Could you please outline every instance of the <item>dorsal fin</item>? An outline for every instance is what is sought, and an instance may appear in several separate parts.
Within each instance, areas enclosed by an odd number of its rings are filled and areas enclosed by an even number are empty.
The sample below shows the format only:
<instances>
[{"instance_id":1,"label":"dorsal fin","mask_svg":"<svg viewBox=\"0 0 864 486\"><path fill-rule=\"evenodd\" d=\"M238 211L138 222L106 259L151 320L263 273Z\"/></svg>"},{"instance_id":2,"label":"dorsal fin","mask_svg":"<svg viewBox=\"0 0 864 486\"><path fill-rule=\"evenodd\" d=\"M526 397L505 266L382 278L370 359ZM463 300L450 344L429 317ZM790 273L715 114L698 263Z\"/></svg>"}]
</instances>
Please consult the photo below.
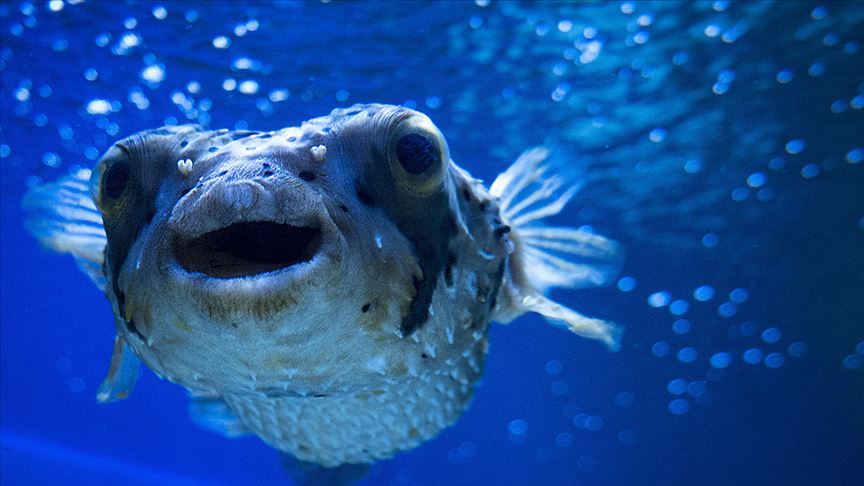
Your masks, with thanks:
<instances>
[{"instance_id":1,"label":"dorsal fin","mask_svg":"<svg viewBox=\"0 0 864 486\"><path fill-rule=\"evenodd\" d=\"M509 272L502 288L503 300L495 320L507 322L526 312L536 312L555 322L563 323L572 331L582 336L600 340L612 349L617 349L621 331L615 324L584 316L547 298L544 294L553 287L570 288L605 285L616 275L620 260L620 251L616 243L587 229L550 226L544 223L544 219L558 214L580 188L572 171L549 161L549 150L539 147L524 152L511 167L497 177L490 189L491 194L499 198L501 219L512 228L511 239L516 247L508 260Z\"/></svg>"}]
</instances>

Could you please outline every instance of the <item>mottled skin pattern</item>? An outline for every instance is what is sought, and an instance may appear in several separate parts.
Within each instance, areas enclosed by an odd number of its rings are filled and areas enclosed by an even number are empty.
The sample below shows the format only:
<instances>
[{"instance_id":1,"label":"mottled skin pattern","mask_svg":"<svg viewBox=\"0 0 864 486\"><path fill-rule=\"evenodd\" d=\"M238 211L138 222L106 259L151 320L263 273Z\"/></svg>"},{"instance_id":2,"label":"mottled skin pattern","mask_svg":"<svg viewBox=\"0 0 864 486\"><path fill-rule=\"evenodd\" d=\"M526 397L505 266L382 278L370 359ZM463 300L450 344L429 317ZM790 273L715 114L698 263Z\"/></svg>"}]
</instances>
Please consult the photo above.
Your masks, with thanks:
<instances>
[{"instance_id":1,"label":"mottled skin pattern","mask_svg":"<svg viewBox=\"0 0 864 486\"><path fill-rule=\"evenodd\" d=\"M445 141L425 115L404 108L366 104L345 109L294 127L273 132L207 131L195 126L167 127L138 134L114 145L92 176L94 200L102 213L108 241L105 268L119 333L153 371L199 395L224 400L246 428L273 446L302 459L329 466L377 460L423 443L458 418L468 404L484 363L489 320L512 313L502 288L513 244L498 216L498 205L482 186L450 161ZM320 230L320 242L310 260L268 273L222 279L190 270L178 262L178 244L243 221L265 221ZM404 172L392 154L395 136L414 131L434 139L442 165L418 177ZM109 197L104 176L118 160L128 164L128 183L119 197ZM188 174L178 168L178 160L192 160ZM416 300L425 293L430 304Z\"/></svg>"}]
</instances>

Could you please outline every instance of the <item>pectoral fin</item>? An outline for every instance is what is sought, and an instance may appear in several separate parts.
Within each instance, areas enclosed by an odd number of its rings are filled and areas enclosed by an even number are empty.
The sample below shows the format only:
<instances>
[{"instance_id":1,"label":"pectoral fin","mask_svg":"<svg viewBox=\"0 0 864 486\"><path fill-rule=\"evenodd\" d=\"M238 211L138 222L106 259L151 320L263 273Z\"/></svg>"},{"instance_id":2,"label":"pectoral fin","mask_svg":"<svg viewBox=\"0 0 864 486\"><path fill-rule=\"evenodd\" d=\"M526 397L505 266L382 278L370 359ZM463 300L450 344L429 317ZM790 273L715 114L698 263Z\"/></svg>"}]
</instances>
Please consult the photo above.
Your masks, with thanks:
<instances>
[{"instance_id":1,"label":"pectoral fin","mask_svg":"<svg viewBox=\"0 0 864 486\"><path fill-rule=\"evenodd\" d=\"M589 318L544 296L552 288L578 288L603 285L611 281L617 273L621 261L619 245L604 237L596 234L588 228L576 228L547 225L544 220L559 213L580 187L576 181L573 169L549 163L549 151L544 148L536 148L526 152L491 184L490 192L499 199L501 219L512 228L510 239L515 246L508 260L508 270L501 288L498 308L494 317L501 322L509 322L525 312L537 312L553 322L563 324L574 333L604 342L611 350L618 350L621 330L618 326L600 319Z\"/></svg>"},{"instance_id":2,"label":"pectoral fin","mask_svg":"<svg viewBox=\"0 0 864 486\"><path fill-rule=\"evenodd\" d=\"M97 392L97 400L102 403L108 403L127 398L135 386L140 366L140 360L121 335L116 335L114 349L108 374L101 384Z\"/></svg>"}]
</instances>

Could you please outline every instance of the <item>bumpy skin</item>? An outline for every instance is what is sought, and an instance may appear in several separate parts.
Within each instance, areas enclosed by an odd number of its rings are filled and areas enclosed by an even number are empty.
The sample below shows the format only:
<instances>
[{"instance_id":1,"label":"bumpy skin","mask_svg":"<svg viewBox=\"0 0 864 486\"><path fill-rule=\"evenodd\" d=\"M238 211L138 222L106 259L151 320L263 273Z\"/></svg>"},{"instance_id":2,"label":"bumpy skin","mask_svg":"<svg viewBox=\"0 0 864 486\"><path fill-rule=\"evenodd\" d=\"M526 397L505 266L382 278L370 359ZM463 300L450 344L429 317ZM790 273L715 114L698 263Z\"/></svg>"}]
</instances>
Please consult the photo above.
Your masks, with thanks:
<instances>
[{"instance_id":1,"label":"bumpy skin","mask_svg":"<svg viewBox=\"0 0 864 486\"><path fill-rule=\"evenodd\" d=\"M138 134L114 145L93 175L94 200L102 212L108 241L105 267L118 330L143 361L158 374L202 396L223 399L248 430L274 446L301 459L328 465L370 462L418 445L457 419L470 401L473 384L480 378L487 346L487 326L502 303L497 302L511 247L494 200L481 185L450 161L445 142L426 116L397 106L367 105L344 109L295 127L272 132L206 131L194 126L168 127ZM320 230L320 243L310 260L268 273L222 279L192 270L178 262L178 243L242 221L265 221ZM394 155L394 139L415 130L435 138L443 161L438 175L418 177L403 172ZM129 164L128 183L120 197L108 197L104 176L118 160ZM188 174L178 168L178 160L192 160Z\"/></svg>"}]
</instances>

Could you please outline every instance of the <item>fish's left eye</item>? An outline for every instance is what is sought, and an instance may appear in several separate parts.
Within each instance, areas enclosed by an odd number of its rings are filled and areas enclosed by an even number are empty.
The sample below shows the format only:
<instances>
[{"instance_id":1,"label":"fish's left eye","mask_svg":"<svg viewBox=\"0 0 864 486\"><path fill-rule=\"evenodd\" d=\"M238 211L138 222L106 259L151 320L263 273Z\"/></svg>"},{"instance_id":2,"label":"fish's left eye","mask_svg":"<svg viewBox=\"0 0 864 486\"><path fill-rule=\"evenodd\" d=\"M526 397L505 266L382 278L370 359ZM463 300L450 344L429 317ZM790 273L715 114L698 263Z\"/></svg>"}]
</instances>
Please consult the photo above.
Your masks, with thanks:
<instances>
[{"instance_id":1,"label":"fish's left eye","mask_svg":"<svg viewBox=\"0 0 864 486\"><path fill-rule=\"evenodd\" d=\"M440 155L440 151L432 141L426 136L416 133L409 133L399 138L396 145L396 155L399 162L407 173L415 175L420 174L425 172L436 164Z\"/></svg>"},{"instance_id":2,"label":"fish's left eye","mask_svg":"<svg viewBox=\"0 0 864 486\"><path fill-rule=\"evenodd\" d=\"M449 152L446 141L437 128L424 114L412 114L394 127L389 144L390 171L396 183L405 193L420 197L426 197L439 191L445 179L449 162Z\"/></svg>"}]
</instances>

